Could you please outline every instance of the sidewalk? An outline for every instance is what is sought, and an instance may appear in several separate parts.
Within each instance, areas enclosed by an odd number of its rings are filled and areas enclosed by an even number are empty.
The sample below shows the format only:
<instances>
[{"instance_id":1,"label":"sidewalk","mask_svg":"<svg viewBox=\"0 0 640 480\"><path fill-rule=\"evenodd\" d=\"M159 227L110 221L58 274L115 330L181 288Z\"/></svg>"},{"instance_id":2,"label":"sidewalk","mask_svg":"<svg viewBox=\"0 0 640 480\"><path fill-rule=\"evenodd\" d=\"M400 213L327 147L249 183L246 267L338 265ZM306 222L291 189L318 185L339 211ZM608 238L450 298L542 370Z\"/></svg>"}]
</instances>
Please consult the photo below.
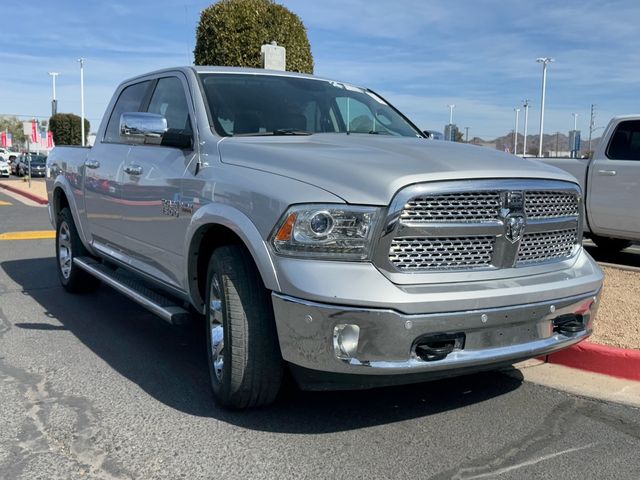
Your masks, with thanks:
<instances>
[{"instance_id":1,"label":"sidewalk","mask_svg":"<svg viewBox=\"0 0 640 480\"><path fill-rule=\"evenodd\" d=\"M46 205L48 203L47 198L46 185L44 179L32 179L31 183L31 187L29 187L29 182L22 179L17 179L12 178L8 179L0 179L0 187L7 190L20 195L30 200L42 205Z\"/></svg>"}]
</instances>

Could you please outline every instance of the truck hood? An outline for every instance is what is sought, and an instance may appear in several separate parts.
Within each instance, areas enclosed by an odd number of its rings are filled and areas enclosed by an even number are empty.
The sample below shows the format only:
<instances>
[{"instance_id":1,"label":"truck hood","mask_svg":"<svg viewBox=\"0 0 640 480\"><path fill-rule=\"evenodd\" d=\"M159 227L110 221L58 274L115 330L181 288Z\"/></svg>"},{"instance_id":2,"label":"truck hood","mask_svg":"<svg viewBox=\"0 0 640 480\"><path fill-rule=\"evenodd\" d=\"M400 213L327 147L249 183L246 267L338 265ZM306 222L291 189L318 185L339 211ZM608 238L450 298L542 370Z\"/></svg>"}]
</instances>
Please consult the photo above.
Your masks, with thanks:
<instances>
[{"instance_id":1,"label":"truck hood","mask_svg":"<svg viewBox=\"0 0 640 480\"><path fill-rule=\"evenodd\" d=\"M388 205L397 191L406 186L414 183L462 179L513 178L538 178L570 181L577 184L575 179L559 169L544 164L538 161L524 159L488 148L419 138L393 137L356 134L318 134L309 136L243 137L226 137L219 142L219 151L223 163L255 169L295 179L323 189L340 197L350 204Z\"/></svg>"}]
</instances>

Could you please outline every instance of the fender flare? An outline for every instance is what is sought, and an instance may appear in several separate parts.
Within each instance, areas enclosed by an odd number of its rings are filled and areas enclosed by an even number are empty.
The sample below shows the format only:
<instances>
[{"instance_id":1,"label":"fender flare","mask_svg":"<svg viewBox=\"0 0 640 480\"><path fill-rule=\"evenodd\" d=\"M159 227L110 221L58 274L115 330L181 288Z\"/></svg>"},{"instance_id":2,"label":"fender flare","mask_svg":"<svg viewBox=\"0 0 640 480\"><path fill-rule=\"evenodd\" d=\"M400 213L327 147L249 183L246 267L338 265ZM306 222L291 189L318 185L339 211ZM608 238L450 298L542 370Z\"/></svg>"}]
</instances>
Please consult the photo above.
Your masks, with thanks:
<instances>
[{"instance_id":1,"label":"fender flare","mask_svg":"<svg viewBox=\"0 0 640 480\"><path fill-rule=\"evenodd\" d=\"M90 243L90 239L85 231L86 223L82 221L78 208L76 197L73 193L73 188L67 178L63 175L58 175L54 180L51 192L51 198L49 204L49 212L52 225L57 228L56 221L56 216L54 210L56 207L56 190L62 190L67 200L77 231L82 242L85 247L90 253L95 254Z\"/></svg>"},{"instance_id":2,"label":"fender flare","mask_svg":"<svg viewBox=\"0 0 640 480\"><path fill-rule=\"evenodd\" d=\"M186 233L184 250L186 254L184 257L185 261L184 269L186 276L185 283L188 287L194 307L203 303L198 290L194 272L194 266L192 251L194 247L193 241L198 231L207 226L218 225L225 227L234 232L242 241L250 253L259 271L266 288L273 291L280 291L280 285L270 251L267 244L254 224L244 213L237 209L228 205L217 203L210 203L199 208L194 214Z\"/></svg>"}]
</instances>

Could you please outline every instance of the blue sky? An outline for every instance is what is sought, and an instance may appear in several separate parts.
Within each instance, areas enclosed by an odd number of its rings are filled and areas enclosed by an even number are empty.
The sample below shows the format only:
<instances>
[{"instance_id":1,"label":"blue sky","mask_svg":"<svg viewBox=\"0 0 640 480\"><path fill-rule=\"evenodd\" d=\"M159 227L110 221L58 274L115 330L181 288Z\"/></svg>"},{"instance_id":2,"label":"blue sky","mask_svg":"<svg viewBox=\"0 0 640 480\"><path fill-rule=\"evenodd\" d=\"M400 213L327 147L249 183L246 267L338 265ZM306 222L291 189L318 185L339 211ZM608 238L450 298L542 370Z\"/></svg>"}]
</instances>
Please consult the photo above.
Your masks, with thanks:
<instances>
[{"instance_id":1,"label":"blue sky","mask_svg":"<svg viewBox=\"0 0 640 480\"><path fill-rule=\"evenodd\" d=\"M566 132L573 127L572 111L579 113L578 127L586 138L590 104L597 104L596 126L604 126L612 115L640 112L640 1L505 1L333 0L292 0L280 2L298 14L306 25L311 42L316 74L369 87L379 92L422 127L441 131L449 116L448 104L455 104L454 120L461 128L470 127L469 135L490 139L513 130L515 115L513 110L525 98L531 99L529 133L538 133L541 75L541 66L535 62L536 57L549 56L557 59L548 72L545 132ZM57 83L58 111L80 113L78 56L86 57L85 80L86 113L95 131L115 87L122 79L158 68L191 63L199 12L213 2L195 0L79 1L75 0L35 1L4 4L0 37L0 114L49 116L52 83L47 71L60 71Z\"/></svg>"}]
</instances>

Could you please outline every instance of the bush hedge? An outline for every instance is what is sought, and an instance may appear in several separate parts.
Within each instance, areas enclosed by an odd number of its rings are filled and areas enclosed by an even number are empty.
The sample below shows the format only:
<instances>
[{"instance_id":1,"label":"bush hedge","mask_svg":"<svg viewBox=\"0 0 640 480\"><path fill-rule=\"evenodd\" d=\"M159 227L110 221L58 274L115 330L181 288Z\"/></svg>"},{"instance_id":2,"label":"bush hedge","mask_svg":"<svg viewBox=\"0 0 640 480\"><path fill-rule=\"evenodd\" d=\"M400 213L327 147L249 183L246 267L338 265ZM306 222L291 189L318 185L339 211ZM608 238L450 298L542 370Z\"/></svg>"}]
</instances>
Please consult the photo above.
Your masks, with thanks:
<instances>
[{"instance_id":1,"label":"bush hedge","mask_svg":"<svg viewBox=\"0 0 640 480\"><path fill-rule=\"evenodd\" d=\"M67 113L60 113L51 117L49 121L49 127L52 132L54 143L57 145L81 145L81 118L75 114ZM84 121L85 127L85 145L86 143L86 138L90 130L90 123L85 117Z\"/></svg>"},{"instance_id":2,"label":"bush hedge","mask_svg":"<svg viewBox=\"0 0 640 480\"><path fill-rule=\"evenodd\" d=\"M196 34L196 43L194 54L196 65L216 65L261 68L261 45L276 41L278 45L286 47L286 70L296 72L313 73L313 58L305 27L300 18L285 7L270 0L221 0L202 11Z\"/></svg>"}]
</instances>

